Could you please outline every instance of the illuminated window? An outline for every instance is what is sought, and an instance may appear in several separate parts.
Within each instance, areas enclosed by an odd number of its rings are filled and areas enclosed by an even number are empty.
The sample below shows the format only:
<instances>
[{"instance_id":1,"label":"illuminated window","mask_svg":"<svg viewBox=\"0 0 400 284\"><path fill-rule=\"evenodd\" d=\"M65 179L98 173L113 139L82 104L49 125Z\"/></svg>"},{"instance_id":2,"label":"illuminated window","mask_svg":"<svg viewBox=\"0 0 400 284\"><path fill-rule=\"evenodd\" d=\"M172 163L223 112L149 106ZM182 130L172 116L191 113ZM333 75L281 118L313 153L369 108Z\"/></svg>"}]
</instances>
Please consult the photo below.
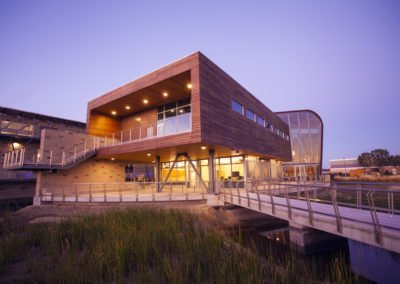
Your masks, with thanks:
<instances>
[{"instance_id":1,"label":"illuminated window","mask_svg":"<svg viewBox=\"0 0 400 284\"><path fill-rule=\"evenodd\" d=\"M7 121L3 120L0 125L0 133L3 134L13 135L24 136L33 136L33 125L32 125L21 123L11 121Z\"/></svg>"}]
</instances>

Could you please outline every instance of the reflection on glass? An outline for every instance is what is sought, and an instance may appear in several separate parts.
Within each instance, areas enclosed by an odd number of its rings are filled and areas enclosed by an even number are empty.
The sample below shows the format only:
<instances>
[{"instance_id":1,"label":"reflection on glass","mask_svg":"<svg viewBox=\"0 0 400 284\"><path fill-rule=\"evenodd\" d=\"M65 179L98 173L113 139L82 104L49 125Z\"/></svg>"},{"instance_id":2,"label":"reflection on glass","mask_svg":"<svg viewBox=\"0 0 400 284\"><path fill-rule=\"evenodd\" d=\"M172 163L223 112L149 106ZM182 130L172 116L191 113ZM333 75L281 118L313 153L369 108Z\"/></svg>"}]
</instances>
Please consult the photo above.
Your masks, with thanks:
<instances>
[{"instance_id":1,"label":"reflection on glass","mask_svg":"<svg viewBox=\"0 0 400 284\"><path fill-rule=\"evenodd\" d=\"M294 111L296 112L282 113L278 113L277 115L288 124L290 131L290 135L292 154L292 161L283 163L284 176L288 177L293 177L297 179L303 179L314 178L318 176L321 169L321 164L322 132L322 122L316 114L310 111Z\"/></svg>"},{"instance_id":2,"label":"reflection on glass","mask_svg":"<svg viewBox=\"0 0 400 284\"><path fill-rule=\"evenodd\" d=\"M159 136L168 135L190 131L191 129L191 113L190 98L188 98L183 100L167 104L158 108L159 114L158 112L157 135Z\"/></svg>"}]
</instances>

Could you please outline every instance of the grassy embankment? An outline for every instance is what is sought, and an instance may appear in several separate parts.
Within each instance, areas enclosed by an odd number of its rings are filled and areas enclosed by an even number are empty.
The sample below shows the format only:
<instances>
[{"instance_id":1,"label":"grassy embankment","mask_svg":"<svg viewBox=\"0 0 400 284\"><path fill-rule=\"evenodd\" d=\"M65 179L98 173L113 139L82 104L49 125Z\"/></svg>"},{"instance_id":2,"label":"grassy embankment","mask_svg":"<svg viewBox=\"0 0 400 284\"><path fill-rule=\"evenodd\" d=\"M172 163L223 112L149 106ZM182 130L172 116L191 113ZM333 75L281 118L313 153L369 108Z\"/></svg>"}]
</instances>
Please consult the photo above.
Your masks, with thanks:
<instances>
[{"instance_id":1,"label":"grassy embankment","mask_svg":"<svg viewBox=\"0 0 400 284\"><path fill-rule=\"evenodd\" d=\"M347 283L355 281L344 261L332 261L327 274L323 276L313 265L309 265L294 257L288 257L282 264L275 261L272 255L261 257L253 246L243 246L240 231L235 237L231 237L220 228L212 228L203 224L201 217L182 211L171 211L152 209L127 209L109 211L98 216L88 216L67 220L57 224L34 224L16 228L9 225L2 226L0 240L0 282L14 281L33 282L87 282L91 283L112 282L121 282L152 283L157 282L184 283L309 283L314 280L331 281L337 283ZM9 275L13 270L17 275Z\"/></svg>"}]
</instances>

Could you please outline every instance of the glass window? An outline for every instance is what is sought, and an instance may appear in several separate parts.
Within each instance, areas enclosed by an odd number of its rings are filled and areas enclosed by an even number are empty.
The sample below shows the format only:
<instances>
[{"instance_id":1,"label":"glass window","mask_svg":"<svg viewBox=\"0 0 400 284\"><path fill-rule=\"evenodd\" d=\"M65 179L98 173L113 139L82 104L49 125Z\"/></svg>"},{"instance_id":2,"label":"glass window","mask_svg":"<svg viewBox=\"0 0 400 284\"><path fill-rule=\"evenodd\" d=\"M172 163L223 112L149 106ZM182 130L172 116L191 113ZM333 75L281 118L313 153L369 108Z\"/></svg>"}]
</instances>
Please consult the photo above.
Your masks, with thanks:
<instances>
[{"instance_id":1,"label":"glass window","mask_svg":"<svg viewBox=\"0 0 400 284\"><path fill-rule=\"evenodd\" d=\"M190 104L190 98L188 98L178 101L178 107L181 106L191 105Z\"/></svg>"},{"instance_id":2,"label":"glass window","mask_svg":"<svg viewBox=\"0 0 400 284\"><path fill-rule=\"evenodd\" d=\"M33 125L32 125L21 123L10 121L1 121L0 128L0 133L5 134L17 135L24 136L33 136Z\"/></svg>"},{"instance_id":3,"label":"glass window","mask_svg":"<svg viewBox=\"0 0 400 284\"><path fill-rule=\"evenodd\" d=\"M234 100L232 100L232 110L233 110L243 115L243 106Z\"/></svg>"},{"instance_id":4,"label":"glass window","mask_svg":"<svg viewBox=\"0 0 400 284\"><path fill-rule=\"evenodd\" d=\"M230 158L220 158L220 164L230 164L231 163Z\"/></svg>"},{"instance_id":5,"label":"glass window","mask_svg":"<svg viewBox=\"0 0 400 284\"><path fill-rule=\"evenodd\" d=\"M159 112L158 114L157 131L157 136L169 135L177 133L186 132L191 130L191 112L190 97L185 99L177 102L170 103L158 108Z\"/></svg>"},{"instance_id":6,"label":"glass window","mask_svg":"<svg viewBox=\"0 0 400 284\"><path fill-rule=\"evenodd\" d=\"M231 158L232 160L232 164L239 163L243 163L243 156L236 156Z\"/></svg>"},{"instance_id":7,"label":"glass window","mask_svg":"<svg viewBox=\"0 0 400 284\"><path fill-rule=\"evenodd\" d=\"M250 111L252 110L246 109L246 117L251 120L255 121L255 116L254 112Z\"/></svg>"},{"instance_id":8,"label":"glass window","mask_svg":"<svg viewBox=\"0 0 400 284\"><path fill-rule=\"evenodd\" d=\"M190 131L191 129L191 114L190 105L189 105L182 107L178 108L178 113L177 120L178 118L177 132L181 132Z\"/></svg>"},{"instance_id":9,"label":"glass window","mask_svg":"<svg viewBox=\"0 0 400 284\"><path fill-rule=\"evenodd\" d=\"M257 117L257 123L262 126L264 127L265 121L264 119L258 116Z\"/></svg>"}]
</instances>

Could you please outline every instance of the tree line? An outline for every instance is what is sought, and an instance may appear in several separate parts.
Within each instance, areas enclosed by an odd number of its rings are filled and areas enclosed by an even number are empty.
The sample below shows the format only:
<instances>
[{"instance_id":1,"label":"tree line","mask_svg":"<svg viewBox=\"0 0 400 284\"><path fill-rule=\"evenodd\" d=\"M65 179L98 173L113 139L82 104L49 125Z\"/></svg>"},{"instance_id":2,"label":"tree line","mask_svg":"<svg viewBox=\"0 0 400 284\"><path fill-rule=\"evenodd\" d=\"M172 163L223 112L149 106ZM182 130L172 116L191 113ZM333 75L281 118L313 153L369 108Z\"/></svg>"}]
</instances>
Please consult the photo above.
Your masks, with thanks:
<instances>
[{"instance_id":1,"label":"tree line","mask_svg":"<svg viewBox=\"0 0 400 284\"><path fill-rule=\"evenodd\" d=\"M390 155L389 151L385 149L376 149L369 152L365 152L359 155L358 157L358 161L361 166L368 167L378 167L381 171L384 166L400 166L400 155Z\"/></svg>"}]
</instances>

